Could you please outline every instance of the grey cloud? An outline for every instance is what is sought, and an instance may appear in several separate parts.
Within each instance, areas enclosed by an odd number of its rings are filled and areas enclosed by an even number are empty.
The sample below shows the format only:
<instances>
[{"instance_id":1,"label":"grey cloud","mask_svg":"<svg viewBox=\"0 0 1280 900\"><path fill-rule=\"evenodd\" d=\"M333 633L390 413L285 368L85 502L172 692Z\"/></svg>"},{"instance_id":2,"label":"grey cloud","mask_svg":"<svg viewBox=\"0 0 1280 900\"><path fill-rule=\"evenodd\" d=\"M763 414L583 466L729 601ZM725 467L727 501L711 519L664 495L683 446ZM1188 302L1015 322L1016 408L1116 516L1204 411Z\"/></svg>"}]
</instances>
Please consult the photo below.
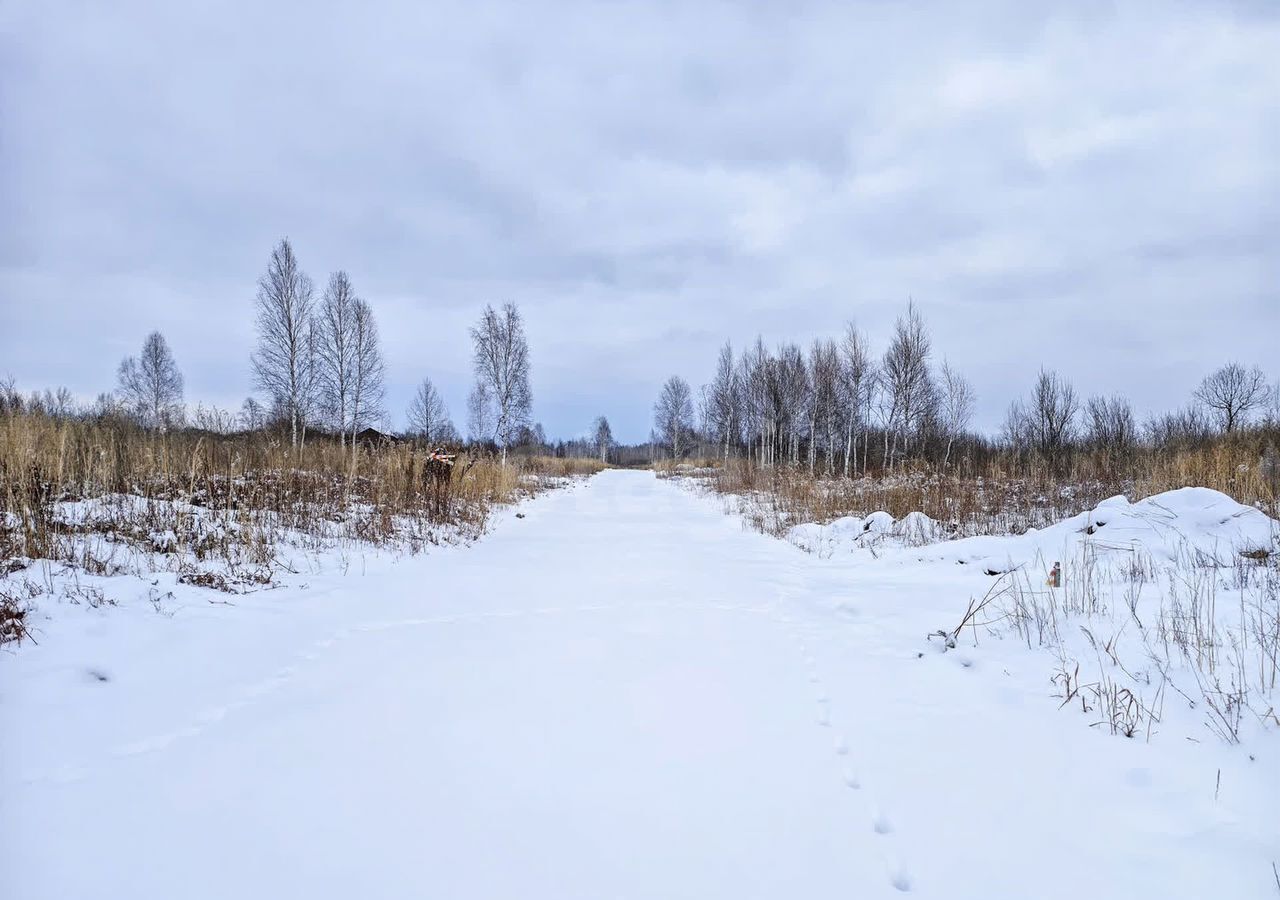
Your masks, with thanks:
<instances>
[{"instance_id":1,"label":"grey cloud","mask_svg":"<svg viewBox=\"0 0 1280 900\"><path fill-rule=\"evenodd\" d=\"M1280 190L1280 19L1265 3L1125 6L1090 2L1053 15L1031 3L932 4L907 10L880 4L656 4L573 8L531 4L177 5L128 0L110 5L44 3L10 15L0 67L0 103L11 126L0 146L1 366L28 387L65 383L85 396L109 386L116 362L156 326L168 334L193 398L235 404L249 390L250 298L272 242L288 233L314 278L344 267L383 319L396 412L424 373L438 380L460 418L467 384L466 328L485 302L520 302L534 340L536 412L552 433L574 433L603 411L624 440L647 435L652 392L672 371L705 380L722 339L807 342L855 317L880 338L911 296L936 328L938 349L975 378L987 426L1041 363L1059 366L1089 390L1126 390L1147 408L1179 404L1202 372L1228 357L1274 365L1280 282L1273 244Z\"/></svg>"}]
</instances>

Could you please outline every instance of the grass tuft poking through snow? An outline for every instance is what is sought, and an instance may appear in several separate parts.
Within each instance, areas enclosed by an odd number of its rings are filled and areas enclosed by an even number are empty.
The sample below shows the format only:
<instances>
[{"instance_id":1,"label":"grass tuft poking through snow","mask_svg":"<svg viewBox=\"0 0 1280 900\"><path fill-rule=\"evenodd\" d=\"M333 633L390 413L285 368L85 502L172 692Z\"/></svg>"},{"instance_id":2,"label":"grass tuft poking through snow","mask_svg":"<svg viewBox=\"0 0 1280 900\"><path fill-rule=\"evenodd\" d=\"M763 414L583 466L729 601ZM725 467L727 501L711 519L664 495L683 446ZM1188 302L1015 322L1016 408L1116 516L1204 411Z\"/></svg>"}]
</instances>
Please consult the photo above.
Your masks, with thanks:
<instances>
[{"instance_id":1,"label":"grass tuft poking through snow","mask_svg":"<svg viewBox=\"0 0 1280 900\"><path fill-rule=\"evenodd\" d=\"M270 431L224 435L190 431L146 432L123 420L59 420L39 414L14 414L0 417L0 643L30 638L28 615L36 596L48 594L93 607L103 605L101 586L79 581L130 575L172 574L176 583L239 595L272 586L280 573L297 573L313 566L319 555L333 550L343 556L374 548L411 553L442 544L465 543L484 533L493 509L602 468L598 461L514 457L505 465L487 455L461 456L443 478L434 477L428 449L405 443L347 448L330 439L315 437L297 449ZM163 591L150 599L157 609L164 609ZM33 578L27 570L34 567L45 570Z\"/></svg>"}]
</instances>

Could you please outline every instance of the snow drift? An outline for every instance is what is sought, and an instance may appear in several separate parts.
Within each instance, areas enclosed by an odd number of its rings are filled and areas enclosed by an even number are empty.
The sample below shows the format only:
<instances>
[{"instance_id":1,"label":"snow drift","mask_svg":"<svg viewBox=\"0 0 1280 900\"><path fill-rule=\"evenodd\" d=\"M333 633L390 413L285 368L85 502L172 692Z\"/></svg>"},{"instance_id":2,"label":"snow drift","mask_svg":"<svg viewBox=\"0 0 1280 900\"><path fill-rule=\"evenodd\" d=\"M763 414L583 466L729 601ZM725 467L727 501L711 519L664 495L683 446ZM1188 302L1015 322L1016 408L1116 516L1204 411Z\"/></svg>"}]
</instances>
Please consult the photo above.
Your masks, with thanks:
<instances>
[{"instance_id":1,"label":"snow drift","mask_svg":"<svg viewBox=\"0 0 1280 900\"><path fill-rule=\"evenodd\" d=\"M1206 488L1190 487L1161 493L1131 504L1124 496L1111 497L1092 509L1040 530L1032 529L1021 535L974 536L948 540L949 528L917 511L896 521L886 512L876 512L865 518L845 517L826 525L806 524L793 527L786 536L792 543L820 556L910 548L915 560L941 560L974 565L1000 573L1038 560L1063 560L1075 557L1084 545L1104 556L1116 558L1143 552L1158 560L1172 562L1187 558L1196 565L1231 566L1244 554L1265 555L1275 551L1280 523L1257 509L1240 504L1223 493Z\"/></svg>"}]
</instances>

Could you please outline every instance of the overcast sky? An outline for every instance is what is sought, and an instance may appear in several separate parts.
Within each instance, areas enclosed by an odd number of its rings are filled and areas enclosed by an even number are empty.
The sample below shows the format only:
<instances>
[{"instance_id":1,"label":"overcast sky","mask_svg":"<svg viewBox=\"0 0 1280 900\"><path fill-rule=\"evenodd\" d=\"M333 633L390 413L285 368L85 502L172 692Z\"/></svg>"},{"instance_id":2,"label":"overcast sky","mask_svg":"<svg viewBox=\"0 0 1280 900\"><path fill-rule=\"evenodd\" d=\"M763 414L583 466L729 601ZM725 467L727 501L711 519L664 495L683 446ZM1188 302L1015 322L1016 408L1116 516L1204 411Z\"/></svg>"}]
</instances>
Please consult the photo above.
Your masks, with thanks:
<instances>
[{"instance_id":1,"label":"overcast sky","mask_svg":"<svg viewBox=\"0 0 1280 900\"><path fill-rule=\"evenodd\" d=\"M274 242L286 234L317 284L342 267L376 311L385 344L393 425L400 426L415 382L430 374L462 427L470 375L467 330L485 303L517 302L526 317L534 368L535 415L552 435L573 436L604 412L623 441L647 437L653 396L671 373L702 384L724 339L808 342L856 318L881 349L893 319L913 297L933 329L936 349L975 381L981 425L992 428L1042 364L1069 373L1084 393L1125 391L1142 412L1183 403L1205 371L1232 357L1280 375L1280 16L1273 3L1059 4L1052 15L1027 2L960 4L635 3L404 3L42 2L20 0L0 13L0 368L26 389L64 384L86 398L113 386L116 366L154 328L166 334L187 380L187 399L237 408L250 390L253 291Z\"/></svg>"}]
</instances>

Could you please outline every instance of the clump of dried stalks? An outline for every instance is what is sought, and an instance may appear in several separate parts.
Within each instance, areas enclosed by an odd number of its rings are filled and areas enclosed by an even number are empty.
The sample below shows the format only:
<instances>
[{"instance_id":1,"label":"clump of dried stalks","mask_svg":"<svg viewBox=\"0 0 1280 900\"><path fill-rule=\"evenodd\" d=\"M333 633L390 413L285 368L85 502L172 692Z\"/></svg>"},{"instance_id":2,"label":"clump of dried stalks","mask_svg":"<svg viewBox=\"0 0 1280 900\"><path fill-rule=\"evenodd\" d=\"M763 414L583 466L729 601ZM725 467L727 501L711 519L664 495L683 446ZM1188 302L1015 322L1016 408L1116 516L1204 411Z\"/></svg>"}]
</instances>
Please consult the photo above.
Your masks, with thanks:
<instances>
[{"instance_id":1,"label":"clump of dried stalks","mask_svg":"<svg viewBox=\"0 0 1280 900\"><path fill-rule=\"evenodd\" d=\"M796 524L811 522L825 524L844 516L864 516L882 509L898 519L916 510L941 523L953 536L1018 533L1045 526L1094 507L1103 500L1122 493L1134 499L1186 486L1212 487L1241 502L1278 515L1280 501L1276 480L1267 462L1266 451L1247 441L1224 439L1216 444L1196 450L1172 451L1147 450L1133 454L1124 464L1082 453L1067 467L1054 467L1034 459L1013 464L996 456L977 472L971 465L944 471L924 462L853 478L810 474L805 466L762 466L735 457L726 464L711 460L660 467L660 475L701 475L703 483L719 493L731 496L735 509L756 530L779 536Z\"/></svg>"},{"instance_id":2,"label":"clump of dried stalks","mask_svg":"<svg viewBox=\"0 0 1280 900\"><path fill-rule=\"evenodd\" d=\"M1030 647L1048 648L1059 660L1052 681L1063 706L1075 706L1113 734L1152 737L1172 691L1190 708L1201 712L1203 725L1218 739L1238 744L1245 725L1280 726L1275 703L1280 675L1280 561L1275 554L1240 553L1229 568L1207 564L1202 555L1187 551L1164 563L1137 552L1105 559L1088 543L1063 567L1066 576L1061 589L1045 585L1043 559L1000 576L982 599L971 600L959 625L945 636L952 640L1010 631Z\"/></svg>"},{"instance_id":3,"label":"clump of dried stalks","mask_svg":"<svg viewBox=\"0 0 1280 900\"><path fill-rule=\"evenodd\" d=\"M149 433L121 420L57 420L42 415L17 414L0 417L0 561L34 559L59 561L96 576L164 568L178 573L185 583L235 590L268 583L279 564L282 545L311 551L355 541L415 550L445 540L469 539L482 533L492 509L571 476L600 470L598 462L537 457L514 458L504 465L490 455L461 456L446 478L432 478L427 449L403 442L353 450L328 440L312 440L299 449L268 431L225 436L186 431ZM6 612L7 629L20 636L21 618Z\"/></svg>"}]
</instances>

